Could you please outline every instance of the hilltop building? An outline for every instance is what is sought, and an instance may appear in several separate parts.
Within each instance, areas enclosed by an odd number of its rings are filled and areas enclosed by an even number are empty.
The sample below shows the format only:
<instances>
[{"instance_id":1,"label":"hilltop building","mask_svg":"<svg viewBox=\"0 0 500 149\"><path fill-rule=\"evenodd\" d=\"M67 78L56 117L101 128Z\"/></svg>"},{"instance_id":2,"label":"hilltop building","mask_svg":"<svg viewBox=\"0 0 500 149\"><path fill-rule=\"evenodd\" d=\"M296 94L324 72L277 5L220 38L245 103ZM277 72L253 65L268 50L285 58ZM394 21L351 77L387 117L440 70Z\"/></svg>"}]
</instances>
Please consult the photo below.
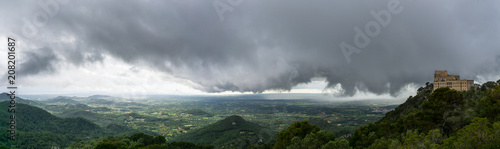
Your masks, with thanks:
<instances>
[{"instance_id":1,"label":"hilltop building","mask_svg":"<svg viewBox=\"0 0 500 149\"><path fill-rule=\"evenodd\" d=\"M474 87L474 80L460 80L460 76L455 74L449 75L447 71L445 70L436 70L434 76L433 91L439 88L444 87L448 87L451 89L453 89L459 91L467 91Z\"/></svg>"}]
</instances>

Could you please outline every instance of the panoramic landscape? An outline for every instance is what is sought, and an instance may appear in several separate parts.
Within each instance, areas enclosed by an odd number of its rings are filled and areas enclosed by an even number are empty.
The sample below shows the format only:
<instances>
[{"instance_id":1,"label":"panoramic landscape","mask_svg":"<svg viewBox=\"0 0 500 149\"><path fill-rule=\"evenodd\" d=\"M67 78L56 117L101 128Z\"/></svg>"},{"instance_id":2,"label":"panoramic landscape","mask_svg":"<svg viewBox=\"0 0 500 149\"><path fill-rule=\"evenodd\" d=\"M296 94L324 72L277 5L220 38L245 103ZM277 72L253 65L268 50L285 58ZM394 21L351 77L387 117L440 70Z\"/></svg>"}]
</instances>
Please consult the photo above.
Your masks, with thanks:
<instances>
[{"instance_id":1,"label":"panoramic landscape","mask_svg":"<svg viewBox=\"0 0 500 149\"><path fill-rule=\"evenodd\" d=\"M50 0L28 1L0 1L0 33L2 80L0 86L0 131L0 148L45 149L277 149L451 149L500 148L500 11L500 1L457 1L447 0L438 2L403 0L365 1L232 0L98 1Z\"/></svg>"}]
</instances>

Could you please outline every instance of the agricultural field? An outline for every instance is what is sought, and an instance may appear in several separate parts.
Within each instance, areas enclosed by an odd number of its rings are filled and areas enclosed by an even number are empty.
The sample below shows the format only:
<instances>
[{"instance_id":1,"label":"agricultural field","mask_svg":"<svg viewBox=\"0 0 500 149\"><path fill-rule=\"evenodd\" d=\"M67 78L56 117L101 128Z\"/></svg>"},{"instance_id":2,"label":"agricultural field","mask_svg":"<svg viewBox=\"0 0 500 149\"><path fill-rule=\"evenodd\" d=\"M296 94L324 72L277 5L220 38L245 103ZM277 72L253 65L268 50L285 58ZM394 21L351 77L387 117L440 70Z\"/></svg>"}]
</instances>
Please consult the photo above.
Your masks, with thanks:
<instances>
[{"instance_id":1,"label":"agricultural field","mask_svg":"<svg viewBox=\"0 0 500 149\"><path fill-rule=\"evenodd\" d=\"M239 115L247 121L267 127L274 132L278 132L286 128L291 124L298 121L309 120L312 124L316 121L322 128L339 136L350 137L355 128L380 119L389 111L395 108L398 103L390 100L385 101L377 100L343 101L314 100L307 98L312 95L294 95L290 95L284 99L276 98L271 99L263 95L213 96L153 96L146 98L134 99L106 96L72 97L66 97L62 96L39 101L42 108L57 116L64 117L80 117L85 118L103 127L118 125L137 130L164 136L168 141L178 136L201 128L233 115Z\"/></svg>"}]
</instances>

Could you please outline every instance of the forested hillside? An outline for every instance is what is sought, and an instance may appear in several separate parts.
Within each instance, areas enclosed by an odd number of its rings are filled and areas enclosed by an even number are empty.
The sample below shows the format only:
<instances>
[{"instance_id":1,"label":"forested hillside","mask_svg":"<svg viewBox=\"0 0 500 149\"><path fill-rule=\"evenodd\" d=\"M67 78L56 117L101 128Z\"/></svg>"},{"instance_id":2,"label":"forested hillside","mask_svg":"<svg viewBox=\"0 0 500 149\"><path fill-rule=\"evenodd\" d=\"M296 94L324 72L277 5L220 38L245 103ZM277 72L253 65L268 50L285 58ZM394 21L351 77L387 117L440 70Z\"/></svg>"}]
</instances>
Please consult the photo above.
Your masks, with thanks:
<instances>
[{"instance_id":1,"label":"forested hillside","mask_svg":"<svg viewBox=\"0 0 500 149\"><path fill-rule=\"evenodd\" d=\"M357 129L350 141L350 145L355 148L396 148L401 147L405 148L409 147L422 148L500 148L500 81L494 82L487 82L478 89L462 92L457 91L446 88L440 88L432 92L432 84L428 84L425 88L420 88L417 95L413 97L409 97L407 101L389 113L379 121Z\"/></svg>"},{"instance_id":2,"label":"forested hillside","mask_svg":"<svg viewBox=\"0 0 500 149\"><path fill-rule=\"evenodd\" d=\"M113 137L113 136L104 137L96 140L86 141L80 141L70 146L70 149L136 149L140 148L151 149L213 149L214 147L210 145L201 145L188 142L173 142L167 143L164 137L159 135L155 137L143 133L138 133L128 136Z\"/></svg>"},{"instance_id":3,"label":"forested hillside","mask_svg":"<svg viewBox=\"0 0 500 149\"><path fill-rule=\"evenodd\" d=\"M67 146L79 139L87 139L98 138L104 135L105 131L97 125L83 118L61 118L54 116L47 112L39 108L23 104L17 104L15 108L16 110L15 116L16 118L16 141L7 141L7 137L0 137L0 139L4 146L11 146L17 148L38 148L36 147L49 148L52 146L58 146L62 147ZM10 114L5 110L0 110L0 121L8 123ZM11 104L5 100L4 102L0 102L0 107L7 107ZM1 125L2 130L7 130L7 125Z\"/></svg>"},{"instance_id":4,"label":"forested hillside","mask_svg":"<svg viewBox=\"0 0 500 149\"><path fill-rule=\"evenodd\" d=\"M25 99L18 97L16 97L16 103L21 103L31 105L42 105L44 104L34 101ZM0 102L3 101L10 101L11 99L10 100L10 95L7 93L1 93L0 96Z\"/></svg>"},{"instance_id":5,"label":"forested hillside","mask_svg":"<svg viewBox=\"0 0 500 149\"><path fill-rule=\"evenodd\" d=\"M276 143L267 145L255 146L251 146L254 148L268 148L271 146L276 149L323 148L372 148L377 149L420 148L500 148L500 80L496 82L488 82L484 84L479 88L461 92L447 88L440 88L432 92L433 86L428 82L425 87L419 88L416 96L408 98L406 102L397 107L394 111L387 113L385 117L378 121L358 128L348 142L341 138L335 138L332 134L322 130L315 125L310 125L307 121L295 123L288 128L279 133Z\"/></svg>"},{"instance_id":6,"label":"forested hillside","mask_svg":"<svg viewBox=\"0 0 500 149\"><path fill-rule=\"evenodd\" d=\"M201 144L208 144L213 145L218 148L244 148L247 146L255 144L261 144L268 143L274 139L274 133L264 127L258 125L254 123L246 121L241 116L233 115L217 122L213 124L207 126L190 133L185 134L175 139L175 141L184 141L196 143Z\"/></svg>"},{"instance_id":7,"label":"forested hillside","mask_svg":"<svg viewBox=\"0 0 500 149\"><path fill-rule=\"evenodd\" d=\"M53 115L42 109L25 104L17 103L15 108L16 132L16 141L11 141L6 138L8 137L0 137L0 146L5 146L15 148L41 148L62 147L66 147L79 140L88 140L95 139L111 135L128 135L139 132L138 131L124 126L113 124L103 128L88 120L80 117L72 118L61 118ZM6 110L0 110L0 121L5 122L9 122L11 113ZM0 107L8 107L10 104L7 100L0 103ZM4 130L8 130L8 125L0 125L0 129ZM7 136L7 132L3 131L4 136ZM17 98L21 101L26 101L21 98Z\"/></svg>"}]
</instances>

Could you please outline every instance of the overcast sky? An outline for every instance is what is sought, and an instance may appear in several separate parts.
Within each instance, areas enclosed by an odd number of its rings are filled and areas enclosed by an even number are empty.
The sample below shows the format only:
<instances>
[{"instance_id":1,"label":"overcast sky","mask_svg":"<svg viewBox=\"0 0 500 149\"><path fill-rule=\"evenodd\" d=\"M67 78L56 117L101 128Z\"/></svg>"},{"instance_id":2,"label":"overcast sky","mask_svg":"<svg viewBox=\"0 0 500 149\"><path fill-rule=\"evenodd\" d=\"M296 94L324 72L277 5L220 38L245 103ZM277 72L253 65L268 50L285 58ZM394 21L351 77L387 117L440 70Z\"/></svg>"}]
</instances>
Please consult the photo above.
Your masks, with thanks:
<instances>
[{"instance_id":1,"label":"overcast sky","mask_svg":"<svg viewBox=\"0 0 500 149\"><path fill-rule=\"evenodd\" d=\"M451 0L436 1L410 0L393 1L281 0L167 0L160 1L136 0L97 1L55 0L2 0L0 4L0 38L2 62L0 68L7 67L7 37L14 37L17 41L17 84L22 94L69 94L73 93L126 94L156 93L161 94L192 94L244 92L251 93L284 92L329 92L350 96L360 94L387 95L398 96L407 89L421 86L433 80L434 70L444 70L461 75L461 79L473 79L478 83L500 79L500 2L492 0L481 1ZM3 78L2 91L7 84ZM6 69L0 72L6 75Z\"/></svg>"}]
</instances>

